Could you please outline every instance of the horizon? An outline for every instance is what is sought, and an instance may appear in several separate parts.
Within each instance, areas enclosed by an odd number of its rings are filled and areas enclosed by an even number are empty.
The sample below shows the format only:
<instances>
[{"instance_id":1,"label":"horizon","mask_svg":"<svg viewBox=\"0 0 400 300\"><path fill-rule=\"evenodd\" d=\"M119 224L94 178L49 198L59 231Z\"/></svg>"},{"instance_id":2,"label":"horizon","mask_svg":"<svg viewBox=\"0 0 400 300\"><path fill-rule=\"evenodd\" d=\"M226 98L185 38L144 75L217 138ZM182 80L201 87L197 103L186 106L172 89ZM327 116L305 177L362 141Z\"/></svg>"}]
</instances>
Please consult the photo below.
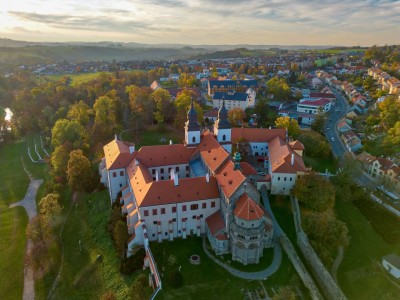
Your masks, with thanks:
<instances>
[{"instance_id":1,"label":"horizon","mask_svg":"<svg viewBox=\"0 0 400 300\"><path fill-rule=\"evenodd\" d=\"M374 45L398 44L398 29L396 25L400 16L400 0L380 0L358 1L341 0L311 1L304 0L284 1L267 0L263 2L252 0L245 2L238 0L222 0L218 1L208 0L150 0L145 2L134 0L124 0L114 3L102 0L96 1L88 1L83 4L77 0L64 0L61 9L59 1L16 0L2 4L3 8L0 14L0 36L10 39L41 43L48 42L97 42L112 41L116 43L166 44L199 45L238 45L325 46L359 46L366 47Z\"/></svg>"}]
</instances>

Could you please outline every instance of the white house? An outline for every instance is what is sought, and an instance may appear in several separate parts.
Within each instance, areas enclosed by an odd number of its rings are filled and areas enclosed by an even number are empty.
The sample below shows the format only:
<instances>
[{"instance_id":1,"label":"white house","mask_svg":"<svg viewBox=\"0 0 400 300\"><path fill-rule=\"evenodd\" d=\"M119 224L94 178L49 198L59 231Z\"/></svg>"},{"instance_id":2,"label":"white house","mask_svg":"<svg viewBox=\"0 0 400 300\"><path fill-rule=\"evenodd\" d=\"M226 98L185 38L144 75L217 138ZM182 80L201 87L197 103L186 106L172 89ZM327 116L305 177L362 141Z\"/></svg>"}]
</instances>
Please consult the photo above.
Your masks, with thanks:
<instances>
[{"instance_id":1,"label":"white house","mask_svg":"<svg viewBox=\"0 0 400 300\"><path fill-rule=\"evenodd\" d=\"M382 258L382 264L385 269L394 277L399 280L400 276L400 257L397 255L392 253Z\"/></svg>"},{"instance_id":2,"label":"white house","mask_svg":"<svg viewBox=\"0 0 400 300\"><path fill-rule=\"evenodd\" d=\"M327 112L331 109L332 105L332 100L325 98L302 98L304 99L300 99L298 104L297 105L297 112L302 113L317 114L321 107L323 112Z\"/></svg>"}]
</instances>

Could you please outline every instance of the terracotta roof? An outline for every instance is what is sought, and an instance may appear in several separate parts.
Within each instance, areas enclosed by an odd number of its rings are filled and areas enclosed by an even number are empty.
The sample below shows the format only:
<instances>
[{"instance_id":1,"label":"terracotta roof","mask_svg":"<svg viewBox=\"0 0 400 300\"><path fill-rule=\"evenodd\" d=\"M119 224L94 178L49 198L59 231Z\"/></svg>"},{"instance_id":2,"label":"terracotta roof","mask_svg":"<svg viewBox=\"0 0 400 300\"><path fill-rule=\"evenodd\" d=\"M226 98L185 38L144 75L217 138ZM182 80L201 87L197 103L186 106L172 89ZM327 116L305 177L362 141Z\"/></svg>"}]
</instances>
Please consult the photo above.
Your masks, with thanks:
<instances>
[{"instance_id":1,"label":"terracotta roof","mask_svg":"<svg viewBox=\"0 0 400 300\"><path fill-rule=\"evenodd\" d=\"M289 146L294 150L303 150L305 149L304 145L299 141L298 140L290 142L289 141Z\"/></svg>"},{"instance_id":2,"label":"terracotta roof","mask_svg":"<svg viewBox=\"0 0 400 300\"><path fill-rule=\"evenodd\" d=\"M179 184L175 186L173 180L168 180L152 181L149 183L142 183L138 181L133 188L133 191L139 207L161 205L172 203L179 203L200 200L215 199L219 199L219 194L217 182L215 178L211 176L209 182L207 182L205 177L185 178L179 179ZM136 182L131 180L131 184Z\"/></svg>"},{"instance_id":3,"label":"terracotta roof","mask_svg":"<svg viewBox=\"0 0 400 300\"><path fill-rule=\"evenodd\" d=\"M103 147L105 155L106 165L107 170L121 168L125 168L134 157L136 154L135 152L131 154L128 146L134 146L134 144L114 139L109 143Z\"/></svg>"},{"instance_id":4,"label":"terracotta roof","mask_svg":"<svg viewBox=\"0 0 400 300\"><path fill-rule=\"evenodd\" d=\"M242 138L249 142L268 142L272 139L277 136L279 136L284 139L286 138L286 130L284 129L279 128L275 129L255 128L245 128L241 127L243 128L232 128L231 137L232 135L232 140L233 142L237 141Z\"/></svg>"},{"instance_id":5,"label":"terracotta roof","mask_svg":"<svg viewBox=\"0 0 400 300\"><path fill-rule=\"evenodd\" d=\"M300 105L319 106L324 106L331 102L331 100L326 98L311 98L309 99L301 99L299 102Z\"/></svg>"},{"instance_id":6,"label":"terracotta roof","mask_svg":"<svg viewBox=\"0 0 400 300\"><path fill-rule=\"evenodd\" d=\"M141 147L137 154L136 159L138 159L142 164L148 168L152 167L161 166L183 164L188 164L189 160L193 153L195 149L186 147L182 144L174 144L170 145L165 145L145 146Z\"/></svg>"},{"instance_id":7,"label":"terracotta roof","mask_svg":"<svg viewBox=\"0 0 400 300\"><path fill-rule=\"evenodd\" d=\"M311 92L310 94L310 98L323 98L332 99L336 99L336 96L332 93L315 92Z\"/></svg>"},{"instance_id":8,"label":"terracotta roof","mask_svg":"<svg viewBox=\"0 0 400 300\"><path fill-rule=\"evenodd\" d=\"M225 228L225 223L220 212L221 211L218 211L211 215L205 220L209 229L211 234L214 235L219 232L223 229Z\"/></svg>"},{"instance_id":9,"label":"terracotta roof","mask_svg":"<svg viewBox=\"0 0 400 300\"><path fill-rule=\"evenodd\" d=\"M246 162L240 162L240 169L242 173L246 176L252 175L256 175L258 174L255 168L248 163Z\"/></svg>"},{"instance_id":10,"label":"terracotta roof","mask_svg":"<svg viewBox=\"0 0 400 300\"><path fill-rule=\"evenodd\" d=\"M379 163L381 165L380 169L384 171L386 171L390 169L391 167L396 166L393 162L388 159L380 157L376 158L376 159Z\"/></svg>"},{"instance_id":11,"label":"terracotta roof","mask_svg":"<svg viewBox=\"0 0 400 300\"><path fill-rule=\"evenodd\" d=\"M217 239L220 240L228 240L228 238L226 234L227 233L223 233L222 234L218 234L214 237Z\"/></svg>"},{"instance_id":12,"label":"terracotta roof","mask_svg":"<svg viewBox=\"0 0 400 300\"><path fill-rule=\"evenodd\" d=\"M201 139L200 143L197 148L198 153L199 152L205 163L212 171L214 174L229 157L229 153L222 147L211 133L207 130L201 135Z\"/></svg>"},{"instance_id":13,"label":"terracotta roof","mask_svg":"<svg viewBox=\"0 0 400 300\"><path fill-rule=\"evenodd\" d=\"M372 163L376 158L368 153L367 152L363 152L357 156L357 159L368 164L372 164Z\"/></svg>"},{"instance_id":14,"label":"terracotta roof","mask_svg":"<svg viewBox=\"0 0 400 300\"><path fill-rule=\"evenodd\" d=\"M235 216L239 218L244 220L251 221L257 220L263 217L264 215L264 211L252 198L251 199L247 193L244 193L239 199L236 203L236 208L235 206L234 212Z\"/></svg>"},{"instance_id":15,"label":"terracotta roof","mask_svg":"<svg viewBox=\"0 0 400 300\"><path fill-rule=\"evenodd\" d=\"M290 148L282 138L278 136L269 142L270 163L272 172L277 173L291 173L293 174L299 172L306 172L306 168L304 164L303 158ZM291 164L292 154L294 155L294 165Z\"/></svg>"},{"instance_id":16,"label":"terracotta roof","mask_svg":"<svg viewBox=\"0 0 400 300\"><path fill-rule=\"evenodd\" d=\"M221 189L225 195L226 197L230 198L232 195L245 180L245 176L243 174L240 170L234 170L234 164L232 161L228 160L215 175L216 178Z\"/></svg>"}]
</instances>

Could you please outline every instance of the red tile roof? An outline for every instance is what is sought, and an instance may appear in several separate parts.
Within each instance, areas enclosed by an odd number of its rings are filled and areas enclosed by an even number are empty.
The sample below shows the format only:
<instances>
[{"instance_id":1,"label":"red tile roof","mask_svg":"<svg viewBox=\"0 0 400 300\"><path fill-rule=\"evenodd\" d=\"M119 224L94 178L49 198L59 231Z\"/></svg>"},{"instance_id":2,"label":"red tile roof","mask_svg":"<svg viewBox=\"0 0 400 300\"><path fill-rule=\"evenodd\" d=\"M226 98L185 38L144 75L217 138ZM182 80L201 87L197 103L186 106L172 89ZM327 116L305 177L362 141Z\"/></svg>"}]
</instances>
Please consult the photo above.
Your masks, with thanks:
<instances>
[{"instance_id":1,"label":"red tile roof","mask_svg":"<svg viewBox=\"0 0 400 300\"><path fill-rule=\"evenodd\" d=\"M240 169L242 173L246 176L252 175L256 175L258 174L255 168L248 163L246 162L240 162Z\"/></svg>"},{"instance_id":2,"label":"red tile roof","mask_svg":"<svg viewBox=\"0 0 400 300\"><path fill-rule=\"evenodd\" d=\"M263 217L265 213L263 209L251 198L249 196L247 193L244 193L239 199L236 204L234 211L235 216L239 218L244 220L251 221L257 220Z\"/></svg>"},{"instance_id":3,"label":"red tile roof","mask_svg":"<svg viewBox=\"0 0 400 300\"><path fill-rule=\"evenodd\" d=\"M290 148L283 139L279 137L275 137L274 139L269 142L270 163L272 172L277 173L289 173L294 174L298 172L306 172L306 168L304 164L303 158ZM295 164L291 165L292 153L294 156L294 163Z\"/></svg>"},{"instance_id":4,"label":"red tile roof","mask_svg":"<svg viewBox=\"0 0 400 300\"><path fill-rule=\"evenodd\" d=\"M134 146L134 144L114 139L109 143L103 147L105 155L106 165L107 170L114 169L125 168L134 157L136 154L135 152L131 154L129 148L130 146Z\"/></svg>"},{"instance_id":5,"label":"red tile roof","mask_svg":"<svg viewBox=\"0 0 400 300\"><path fill-rule=\"evenodd\" d=\"M141 163L148 168L152 167L169 165L188 164L189 160L193 153L195 149L186 147L182 144L174 144L170 145L165 145L145 146L141 147L137 154L136 158Z\"/></svg>"},{"instance_id":6,"label":"red tile roof","mask_svg":"<svg viewBox=\"0 0 400 300\"><path fill-rule=\"evenodd\" d=\"M218 142L214 136L207 130L201 135L201 139L200 143L197 148L198 153L199 152L205 163L212 171L214 174L228 158L229 154Z\"/></svg>"},{"instance_id":7,"label":"red tile roof","mask_svg":"<svg viewBox=\"0 0 400 300\"><path fill-rule=\"evenodd\" d=\"M279 136L284 139L286 138L286 130L284 129L279 128L275 129L255 128L245 128L241 127L243 128L232 128L232 141L235 142L242 138L249 142L268 142L273 138L277 136Z\"/></svg>"},{"instance_id":8,"label":"red tile roof","mask_svg":"<svg viewBox=\"0 0 400 300\"><path fill-rule=\"evenodd\" d=\"M219 232L223 229L225 228L225 223L219 210L213 214L209 216L206 220L206 222L211 234L214 235Z\"/></svg>"},{"instance_id":9,"label":"red tile roof","mask_svg":"<svg viewBox=\"0 0 400 300\"><path fill-rule=\"evenodd\" d=\"M303 150L305 149L304 145L299 141L298 140L290 142L289 141L289 146L294 150Z\"/></svg>"},{"instance_id":10,"label":"red tile roof","mask_svg":"<svg viewBox=\"0 0 400 300\"><path fill-rule=\"evenodd\" d=\"M230 198L232 195L245 180L245 177L240 170L234 170L234 164L232 161L228 160L220 169L215 175L215 176L222 191L225 195L226 197Z\"/></svg>"}]
</instances>

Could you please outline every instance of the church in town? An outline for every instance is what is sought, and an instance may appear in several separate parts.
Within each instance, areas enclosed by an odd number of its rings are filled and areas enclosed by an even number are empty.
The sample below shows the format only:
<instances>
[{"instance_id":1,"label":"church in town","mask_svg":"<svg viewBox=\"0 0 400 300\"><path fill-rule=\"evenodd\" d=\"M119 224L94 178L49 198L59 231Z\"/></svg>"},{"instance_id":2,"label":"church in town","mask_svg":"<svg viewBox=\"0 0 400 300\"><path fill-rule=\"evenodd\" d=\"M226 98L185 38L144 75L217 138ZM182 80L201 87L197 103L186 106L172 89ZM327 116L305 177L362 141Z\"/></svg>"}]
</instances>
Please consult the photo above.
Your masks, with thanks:
<instances>
[{"instance_id":1,"label":"church in town","mask_svg":"<svg viewBox=\"0 0 400 300\"><path fill-rule=\"evenodd\" d=\"M197 120L197 116L192 102L185 125L185 138L183 144L144 146L137 150L133 144L116 139L104 146L104 157L99 166L102 182L108 187L111 201L120 201L125 215L130 236L128 251L137 246L149 247L149 241L171 241L177 238L206 235L215 254L231 254L232 259L246 265L258 263L263 254L263 249L273 247L273 224L270 216L260 204L260 194L258 190L264 187L274 194L289 194L295 183L297 178L307 171L302 158L304 147L299 141L288 141L286 129L232 128L228 120L228 112L223 102L212 130L202 129ZM256 156L261 163L265 172L258 172L249 164L242 161L239 153L232 154L232 146L245 142L249 155Z\"/></svg>"}]
</instances>

